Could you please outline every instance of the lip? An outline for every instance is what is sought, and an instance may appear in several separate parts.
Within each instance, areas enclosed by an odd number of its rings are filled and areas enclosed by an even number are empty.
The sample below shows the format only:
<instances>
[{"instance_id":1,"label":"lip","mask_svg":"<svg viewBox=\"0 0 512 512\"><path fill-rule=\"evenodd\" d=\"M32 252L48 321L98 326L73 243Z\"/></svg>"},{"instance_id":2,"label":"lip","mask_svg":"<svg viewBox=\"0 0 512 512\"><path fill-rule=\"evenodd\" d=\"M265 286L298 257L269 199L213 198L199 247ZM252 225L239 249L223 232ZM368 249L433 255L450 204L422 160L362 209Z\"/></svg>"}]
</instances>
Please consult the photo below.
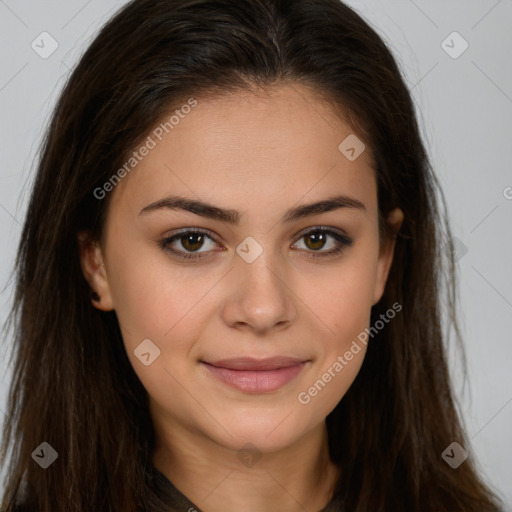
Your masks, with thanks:
<instances>
[{"instance_id":1,"label":"lip","mask_svg":"<svg viewBox=\"0 0 512 512\"><path fill-rule=\"evenodd\" d=\"M271 358L261 359L247 358L249 357L220 360L209 363L204 361L200 361L216 378L228 385L241 391L249 393L266 393L276 391L294 379L310 361L304 359L280 356Z\"/></svg>"}]
</instances>

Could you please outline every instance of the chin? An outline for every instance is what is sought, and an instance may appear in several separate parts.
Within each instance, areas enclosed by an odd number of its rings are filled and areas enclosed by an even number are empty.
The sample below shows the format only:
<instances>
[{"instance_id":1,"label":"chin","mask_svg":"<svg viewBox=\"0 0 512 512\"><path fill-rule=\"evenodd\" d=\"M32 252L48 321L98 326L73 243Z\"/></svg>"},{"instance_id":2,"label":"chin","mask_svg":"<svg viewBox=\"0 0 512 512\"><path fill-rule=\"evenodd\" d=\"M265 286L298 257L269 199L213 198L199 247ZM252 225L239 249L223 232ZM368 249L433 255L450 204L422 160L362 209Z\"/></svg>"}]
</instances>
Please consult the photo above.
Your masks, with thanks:
<instances>
[{"instance_id":1,"label":"chin","mask_svg":"<svg viewBox=\"0 0 512 512\"><path fill-rule=\"evenodd\" d=\"M233 414L228 422L224 423L229 434L223 429L219 429L215 434L215 441L227 448L238 451L248 444L253 445L260 453L269 453L281 450L296 442L309 430L311 426L297 422L299 410L277 414L270 414L266 416L260 412L252 415L242 414L241 418Z\"/></svg>"}]
</instances>

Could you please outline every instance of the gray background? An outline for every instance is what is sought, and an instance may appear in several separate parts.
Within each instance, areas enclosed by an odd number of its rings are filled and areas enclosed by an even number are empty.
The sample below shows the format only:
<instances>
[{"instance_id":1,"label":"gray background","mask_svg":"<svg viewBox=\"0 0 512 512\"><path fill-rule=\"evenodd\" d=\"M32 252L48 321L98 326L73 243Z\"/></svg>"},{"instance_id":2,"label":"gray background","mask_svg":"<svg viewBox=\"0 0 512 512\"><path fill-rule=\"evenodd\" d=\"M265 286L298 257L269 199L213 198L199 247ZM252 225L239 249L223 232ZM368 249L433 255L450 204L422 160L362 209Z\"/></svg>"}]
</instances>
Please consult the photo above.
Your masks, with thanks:
<instances>
[{"instance_id":1,"label":"gray background","mask_svg":"<svg viewBox=\"0 0 512 512\"><path fill-rule=\"evenodd\" d=\"M512 380L511 376L512 350L512 171L512 59L512 0L433 1L419 0L349 0L348 4L357 10L386 40L402 68L415 100L423 135L446 196L453 231L458 240L458 270L460 278L460 312L469 366L469 386L464 387L456 352L450 347L449 354L456 387L471 441L470 456L475 457L489 482L501 492L512 512ZM103 23L125 2L121 0L46 0L0 0L0 241L0 323L5 321L13 290L9 278L35 168L34 158L53 105L67 75ZM44 60L30 46L44 30L58 42L58 49ZM453 58L443 49L442 42L456 30L470 46L457 58ZM3 346L0 355L0 409L4 409L10 374ZM445 43L452 54L462 49L460 40L449 37Z\"/></svg>"}]
</instances>

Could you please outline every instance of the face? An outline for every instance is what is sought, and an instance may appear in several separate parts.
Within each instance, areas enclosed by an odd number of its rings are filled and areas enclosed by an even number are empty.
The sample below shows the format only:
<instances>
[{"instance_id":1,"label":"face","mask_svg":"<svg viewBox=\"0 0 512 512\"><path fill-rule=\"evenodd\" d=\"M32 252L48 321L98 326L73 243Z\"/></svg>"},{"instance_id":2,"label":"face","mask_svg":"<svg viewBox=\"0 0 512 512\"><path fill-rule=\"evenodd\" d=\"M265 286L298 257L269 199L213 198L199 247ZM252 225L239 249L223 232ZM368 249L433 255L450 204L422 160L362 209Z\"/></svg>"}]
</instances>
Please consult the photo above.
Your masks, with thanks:
<instances>
[{"instance_id":1,"label":"face","mask_svg":"<svg viewBox=\"0 0 512 512\"><path fill-rule=\"evenodd\" d=\"M341 143L354 132L314 92L299 85L280 85L268 90L268 94L239 93L197 101L195 107L182 109L179 121L160 139L152 133L155 144L113 190L102 243L82 249L82 269L91 286L101 298L92 304L101 310L116 310L128 356L134 369L149 394L153 419L169 428L184 429L237 451L249 441L263 452L290 445L322 423L350 387L363 362L366 346L356 339L369 326L371 306L382 296L393 253L393 242L379 243L377 189L369 146L358 157L358 141L353 152ZM398 230L403 215L396 209L387 219Z\"/></svg>"}]
</instances>

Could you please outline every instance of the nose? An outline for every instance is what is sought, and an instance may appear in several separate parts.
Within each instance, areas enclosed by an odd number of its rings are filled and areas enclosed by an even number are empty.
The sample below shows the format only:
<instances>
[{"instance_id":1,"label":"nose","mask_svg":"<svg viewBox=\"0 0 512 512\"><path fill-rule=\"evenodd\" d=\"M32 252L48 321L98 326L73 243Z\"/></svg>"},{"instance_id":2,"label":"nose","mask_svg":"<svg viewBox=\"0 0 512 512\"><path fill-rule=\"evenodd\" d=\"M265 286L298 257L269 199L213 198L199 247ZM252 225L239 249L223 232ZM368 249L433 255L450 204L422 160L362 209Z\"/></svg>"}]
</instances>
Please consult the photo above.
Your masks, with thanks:
<instances>
[{"instance_id":1,"label":"nose","mask_svg":"<svg viewBox=\"0 0 512 512\"><path fill-rule=\"evenodd\" d=\"M229 273L230 284L228 295L224 303L222 314L224 322L231 327L236 329L252 331L256 334L261 335L273 330L279 331L288 328L293 322L297 315L296 298L293 292L289 275L284 267L277 264L277 259L270 256L266 250L250 264L236 254L233 264L235 268Z\"/></svg>"}]
</instances>

